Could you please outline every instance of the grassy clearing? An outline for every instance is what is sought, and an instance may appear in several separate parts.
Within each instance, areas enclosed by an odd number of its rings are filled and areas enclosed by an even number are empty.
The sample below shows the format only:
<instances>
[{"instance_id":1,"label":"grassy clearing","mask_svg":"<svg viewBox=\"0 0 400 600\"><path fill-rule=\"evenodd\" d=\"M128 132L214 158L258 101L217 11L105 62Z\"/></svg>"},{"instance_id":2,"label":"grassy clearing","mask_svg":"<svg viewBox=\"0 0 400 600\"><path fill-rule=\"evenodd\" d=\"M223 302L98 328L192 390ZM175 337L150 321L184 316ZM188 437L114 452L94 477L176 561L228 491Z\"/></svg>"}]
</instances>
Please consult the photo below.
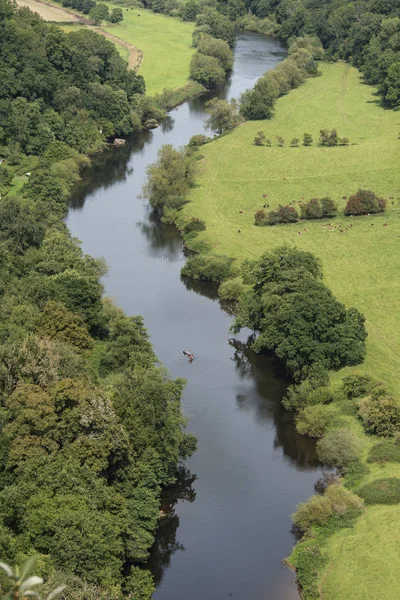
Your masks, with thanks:
<instances>
[{"instance_id":1,"label":"grassy clearing","mask_svg":"<svg viewBox=\"0 0 400 600\"><path fill-rule=\"evenodd\" d=\"M191 37L194 27L192 23L185 23L173 18L136 8L127 10L123 7L124 15L124 21L119 24L108 24L104 26L105 30L142 50L144 54L139 73L145 77L147 94L152 95L161 91L165 88L174 89L182 86L187 82L189 75L189 66L194 50L191 46Z\"/></svg>"},{"instance_id":2,"label":"grassy clearing","mask_svg":"<svg viewBox=\"0 0 400 600\"><path fill-rule=\"evenodd\" d=\"M400 321L397 316L397 302L400 292L400 255L398 251L400 236L400 112L385 111L378 106L374 89L361 83L358 71L342 63L321 65L322 77L308 80L305 85L277 101L275 117L271 121L248 122L232 133L202 147L201 152L205 158L201 161L197 187L191 192L190 203L183 208L186 217L196 216L206 222L207 230L198 234L218 252L242 259L258 257L266 249L283 244L290 244L315 253L323 262L326 283L342 302L356 307L365 315L368 332L367 359L357 370L367 372L384 381L393 392L400 393L400 381L398 377L398 358L400 354ZM343 208L345 203L341 198L355 192L360 187L373 190L384 197L393 196L394 206L389 200L387 213L383 216L352 218L340 216L331 222L346 229L342 234L337 227L332 232L319 221L271 227L254 227L254 213L266 202L271 210L281 204L329 195ZM334 127L352 143L349 147L321 148L316 145L319 129ZM295 137L302 138L304 131L314 135L314 145L310 147L289 148L290 140ZM261 128L273 142L273 148L253 146L253 138ZM286 141L284 149L276 146L275 136L282 136ZM344 369L336 376L340 378L350 370Z\"/></svg>"},{"instance_id":3,"label":"grassy clearing","mask_svg":"<svg viewBox=\"0 0 400 600\"><path fill-rule=\"evenodd\" d=\"M335 560L328 564L321 582L321 597L331 600L342 600L349 598L353 600L397 600L399 595L400 579L400 554L398 550L400 542L400 528L393 525L399 520L399 508L395 506L374 506L358 519L353 529L346 529L339 532L330 538L327 545L327 550L330 556L334 556Z\"/></svg>"}]
</instances>

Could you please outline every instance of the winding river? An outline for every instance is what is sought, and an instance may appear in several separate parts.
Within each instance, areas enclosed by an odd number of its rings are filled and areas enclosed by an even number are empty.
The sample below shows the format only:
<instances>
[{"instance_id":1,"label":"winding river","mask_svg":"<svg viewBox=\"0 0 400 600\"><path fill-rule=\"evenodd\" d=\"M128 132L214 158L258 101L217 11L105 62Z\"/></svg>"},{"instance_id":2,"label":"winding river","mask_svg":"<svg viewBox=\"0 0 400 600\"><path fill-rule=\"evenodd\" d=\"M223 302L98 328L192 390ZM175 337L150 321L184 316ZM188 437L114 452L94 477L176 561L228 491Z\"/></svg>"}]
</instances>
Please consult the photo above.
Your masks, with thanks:
<instances>
[{"instance_id":1,"label":"winding river","mask_svg":"<svg viewBox=\"0 0 400 600\"><path fill-rule=\"evenodd\" d=\"M285 382L280 378L272 359L256 356L249 350L246 335L230 340L231 317L222 310L212 287L180 280L180 271L185 259L180 238L176 231L153 220L140 194L146 177L146 166L156 161L158 149L164 144L185 145L193 134L203 132L206 116L204 105L207 98L203 97L185 103L172 112L158 129L138 135L124 147L108 151L98 157L73 197L67 222L72 234L82 240L83 250L94 256L105 256L110 271L104 281L106 292L129 314L143 315L157 354L173 376L184 376L188 382L182 401L189 429L198 436L198 451L188 462L178 486L164 493L162 508L166 515L162 520L148 567L153 571L157 584L155 600L291 600L299 597L293 574L280 563L293 546L290 517L297 503L311 496L319 471L312 442L296 434L289 414L281 409L280 400L285 391ZM255 34L240 33L237 39L234 68L230 78L217 95L231 99L252 86L261 74L277 65L287 53L279 41ZM190 365L181 352L187 347L197 355Z\"/></svg>"}]
</instances>

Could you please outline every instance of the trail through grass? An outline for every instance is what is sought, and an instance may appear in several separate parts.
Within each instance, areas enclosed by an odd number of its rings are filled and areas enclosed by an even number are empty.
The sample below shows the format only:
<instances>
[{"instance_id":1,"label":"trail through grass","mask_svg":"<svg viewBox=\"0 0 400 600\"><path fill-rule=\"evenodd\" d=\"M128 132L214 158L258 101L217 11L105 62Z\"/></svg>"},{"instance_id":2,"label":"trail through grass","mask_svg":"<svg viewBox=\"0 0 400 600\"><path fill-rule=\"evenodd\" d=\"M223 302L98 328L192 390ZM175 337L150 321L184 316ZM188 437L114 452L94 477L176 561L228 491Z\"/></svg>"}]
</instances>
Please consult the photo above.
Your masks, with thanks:
<instances>
[{"instance_id":1,"label":"trail through grass","mask_svg":"<svg viewBox=\"0 0 400 600\"><path fill-rule=\"evenodd\" d=\"M173 18L158 14L139 8L129 9L123 8L124 20L119 24L105 24L103 28L110 33L132 44L143 51L143 59L139 70L140 74L144 76L146 84L146 90L149 95L162 92L164 88L175 89L185 84L189 77L189 66L191 58L195 50L191 45L191 38L194 27L193 23L185 23Z\"/></svg>"},{"instance_id":2,"label":"trail through grass","mask_svg":"<svg viewBox=\"0 0 400 600\"><path fill-rule=\"evenodd\" d=\"M365 315L368 334L366 362L356 370L367 372L384 381L394 393L400 393L400 380L398 368L400 352L400 321L397 313L400 294L400 139L400 112L384 111L378 104L374 88L364 85L357 70L343 63L321 65L322 76L308 81L301 87L277 101L275 117L271 121L247 122L232 133L202 147L203 160L199 162L200 174L183 213L188 217L198 217L206 222L207 230L199 234L218 252L242 259L257 257L268 248L289 244L314 253L322 259L326 283L340 300L348 306L355 306ZM300 201L327 195L333 197L343 211L345 203L344 197L353 193L359 188L370 189L387 198L391 196L386 215L352 218L341 215L332 220L333 232L326 226L329 221L304 221L297 224L262 227L254 227L254 212L269 203L267 210L292 202L297 208ZM341 137L349 137L351 144L347 147L322 148L317 146L318 135L321 128L337 129ZM289 148L292 137L302 138L305 132L311 133L315 139L312 147ZM260 129L273 143L273 147L256 147L252 139ZM278 148L275 136L282 136L285 140L285 148ZM341 378L349 369L337 374Z\"/></svg>"}]
</instances>

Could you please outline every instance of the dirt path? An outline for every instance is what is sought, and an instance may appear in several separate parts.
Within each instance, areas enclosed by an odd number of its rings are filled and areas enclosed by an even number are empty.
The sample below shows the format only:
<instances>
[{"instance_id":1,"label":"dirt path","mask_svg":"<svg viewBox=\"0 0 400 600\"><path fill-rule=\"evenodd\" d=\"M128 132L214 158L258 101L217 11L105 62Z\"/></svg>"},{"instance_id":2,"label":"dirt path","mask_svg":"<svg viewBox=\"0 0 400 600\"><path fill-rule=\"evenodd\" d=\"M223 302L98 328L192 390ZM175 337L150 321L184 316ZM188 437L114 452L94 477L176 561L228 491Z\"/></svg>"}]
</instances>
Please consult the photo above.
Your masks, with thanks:
<instances>
[{"instance_id":1,"label":"dirt path","mask_svg":"<svg viewBox=\"0 0 400 600\"><path fill-rule=\"evenodd\" d=\"M128 50L128 68L136 71L140 68L143 58L143 51L137 48L133 45L119 38L99 27L95 27L92 20L76 13L61 6L55 6L42 0L17 0L18 6L27 6L33 11L39 14L45 21L60 22L70 22L85 25L103 36L113 42L120 45Z\"/></svg>"},{"instance_id":2,"label":"dirt path","mask_svg":"<svg viewBox=\"0 0 400 600\"><path fill-rule=\"evenodd\" d=\"M136 71L140 68L143 58L143 51L139 49L133 45L127 42L100 28L96 28L96 31L105 37L127 49L129 54L128 65L129 69Z\"/></svg>"}]
</instances>

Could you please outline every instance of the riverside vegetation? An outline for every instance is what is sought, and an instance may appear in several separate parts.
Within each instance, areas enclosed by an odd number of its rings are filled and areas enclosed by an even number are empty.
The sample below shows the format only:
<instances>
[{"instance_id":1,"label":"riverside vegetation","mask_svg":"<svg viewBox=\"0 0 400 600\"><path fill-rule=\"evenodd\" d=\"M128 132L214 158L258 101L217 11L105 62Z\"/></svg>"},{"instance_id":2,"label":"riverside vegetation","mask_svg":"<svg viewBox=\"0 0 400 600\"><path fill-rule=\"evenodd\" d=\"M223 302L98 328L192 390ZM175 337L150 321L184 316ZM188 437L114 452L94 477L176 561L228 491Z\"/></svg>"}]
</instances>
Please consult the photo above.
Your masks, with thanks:
<instances>
[{"instance_id":1,"label":"riverside vegetation","mask_svg":"<svg viewBox=\"0 0 400 600\"><path fill-rule=\"evenodd\" d=\"M294 380L283 402L286 408L294 412L297 431L318 440L317 449L321 461L335 471L318 482L317 495L296 509L292 519L303 541L295 548L288 562L296 568L304 599L378 598L397 598L398 583L390 574L399 561L395 549L400 537L389 521L400 518L400 475L397 447L400 430L400 388L398 378L399 333L396 306L399 267L397 245L400 181L397 167L400 157L398 113L381 109L400 105L399 48L400 17L398 3L367 2L357 7L345 3L329 4L285 0L265 3L265 17L278 23L281 37L291 40L288 59L241 98L240 113L249 120L275 117L269 122L249 122L212 142L197 135L181 153L171 148L161 150L158 162L149 169L148 198L166 221L177 223L188 248L195 252L182 270L182 275L217 282L221 298L234 301L235 330L247 325L257 334L253 347L259 351L274 351ZM254 214L269 208L278 213L286 207L306 221L264 228L254 227ZM354 65L321 63L321 40L327 59L352 59L367 81L378 87L366 87ZM175 167L172 190L168 182L168 165L162 152L168 152ZM324 282L335 295L321 282L320 260L324 268ZM219 135L233 128L213 128ZM340 145L337 130L347 137ZM277 146L267 141L278 140Z\"/></svg>"},{"instance_id":2,"label":"riverside vegetation","mask_svg":"<svg viewBox=\"0 0 400 600\"><path fill-rule=\"evenodd\" d=\"M33 555L37 555L36 573L45 579L44 595L66 583L69 599L150 599L154 586L150 573L142 568L152 545L159 516L159 500L162 487L173 483L178 476L180 461L195 451L195 437L184 432L185 420L179 407L184 380L170 380L155 356L141 317L129 317L103 297L100 279L107 269L102 261L83 254L77 240L72 239L64 223L69 193L88 161L87 154L101 149L107 136L131 133L143 117L144 79L128 70L112 44L92 31L82 30L67 35L26 9L17 9L9 0L0 0L1 112L0 145L0 418L1 422L0 485L1 556L12 564L20 564ZM1 596L19 597L5 571L0 577Z\"/></svg>"}]
</instances>

